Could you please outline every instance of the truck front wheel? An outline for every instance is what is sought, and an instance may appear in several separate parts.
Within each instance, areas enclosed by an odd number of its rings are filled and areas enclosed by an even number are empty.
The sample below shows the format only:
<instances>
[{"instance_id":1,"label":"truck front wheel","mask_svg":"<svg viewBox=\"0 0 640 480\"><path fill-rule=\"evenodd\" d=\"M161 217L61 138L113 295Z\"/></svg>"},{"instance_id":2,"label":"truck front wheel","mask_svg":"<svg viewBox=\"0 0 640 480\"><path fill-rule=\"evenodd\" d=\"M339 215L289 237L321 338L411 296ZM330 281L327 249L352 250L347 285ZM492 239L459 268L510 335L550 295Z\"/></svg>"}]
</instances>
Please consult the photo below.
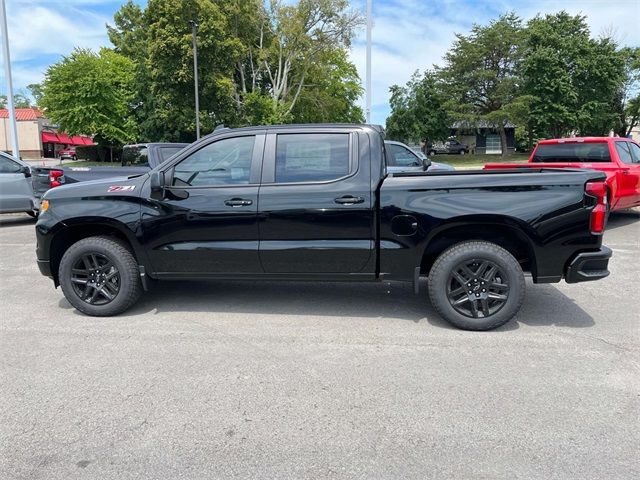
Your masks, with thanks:
<instances>
[{"instance_id":1,"label":"truck front wheel","mask_svg":"<svg viewBox=\"0 0 640 480\"><path fill-rule=\"evenodd\" d=\"M124 312L136 302L141 293L141 282L137 263L131 251L118 241L107 236L96 236L83 239L73 244L65 253L60 263L59 278L63 293L71 305L85 314L93 316L111 316Z\"/></svg>"},{"instance_id":2,"label":"truck front wheel","mask_svg":"<svg viewBox=\"0 0 640 480\"><path fill-rule=\"evenodd\" d=\"M460 328L468 330L490 330L505 324L517 314L524 300L525 292L525 284L523 272L518 262L508 251L493 243L482 241L470 241L457 244L447 249L436 260L428 277L428 287L431 303L439 314L450 323Z\"/></svg>"}]
</instances>

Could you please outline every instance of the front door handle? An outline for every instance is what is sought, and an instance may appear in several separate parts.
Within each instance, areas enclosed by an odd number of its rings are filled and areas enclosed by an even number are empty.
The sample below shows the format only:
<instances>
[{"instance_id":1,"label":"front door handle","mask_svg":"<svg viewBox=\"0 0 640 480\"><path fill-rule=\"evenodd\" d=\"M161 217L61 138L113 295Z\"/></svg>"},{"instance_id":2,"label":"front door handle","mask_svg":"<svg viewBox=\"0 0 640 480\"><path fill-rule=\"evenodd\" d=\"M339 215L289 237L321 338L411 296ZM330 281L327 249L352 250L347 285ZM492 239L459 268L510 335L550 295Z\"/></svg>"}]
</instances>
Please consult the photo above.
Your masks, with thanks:
<instances>
[{"instance_id":1,"label":"front door handle","mask_svg":"<svg viewBox=\"0 0 640 480\"><path fill-rule=\"evenodd\" d=\"M362 197L349 195L345 195L334 200L335 203L345 205L350 205L359 204L364 202L364 198Z\"/></svg>"},{"instance_id":2,"label":"front door handle","mask_svg":"<svg viewBox=\"0 0 640 480\"><path fill-rule=\"evenodd\" d=\"M248 206L252 205L253 201L249 199L236 198L232 198L232 199L225 200L225 205L236 208L239 207Z\"/></svg>"}]
</instances>

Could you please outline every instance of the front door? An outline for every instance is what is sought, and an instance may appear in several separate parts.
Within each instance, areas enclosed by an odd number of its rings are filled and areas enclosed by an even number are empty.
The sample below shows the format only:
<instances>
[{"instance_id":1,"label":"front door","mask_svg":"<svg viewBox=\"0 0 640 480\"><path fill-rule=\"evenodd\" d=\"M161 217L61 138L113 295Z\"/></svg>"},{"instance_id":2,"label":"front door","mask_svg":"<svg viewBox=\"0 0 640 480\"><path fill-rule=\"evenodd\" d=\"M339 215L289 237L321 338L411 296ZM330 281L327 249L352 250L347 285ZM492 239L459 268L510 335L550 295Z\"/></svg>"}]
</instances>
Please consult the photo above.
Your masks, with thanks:
<instances>
[{"instance_id":1,"label":"front door","mask_svg":"<svg viewBox=\"0 0 640 480\"><path fill-rule=\"evenodd\" d=\"M23 166L4 153L0 154L0 212L5 212L32 211L34 207L33 201L33 197L32 179L25 176L23 172Z\"/></svg>"},{"instance_id":2,"label":"front door","mask_svg":"<svg viewBox=\"0 0 640 480\"><path fill-rule=\"evenodd\" d=\"M344 130L335 130L268 134L259 198L260 236L260 259L265 272L271 274L338 275L360 273L373 275L375 262L373 201L370 184L369 163L359 164L358 135Z\"/></svg>"},{"instance_id":3,"label":"front door","mask_svg":"<svg viewBox=\"0 0 640 480\"><path fill-rule=\"evenodd\" d=\"M168 184L164 199L155 201L154 213L145 213L142 218L145 242L147 246L154 272L160 277L201 275L206 276L262 273L258 253L258 231L257 216L259 179L265 135L258 135L218 137L182 159L166 175Z\"/></svg>"}]
</instances>

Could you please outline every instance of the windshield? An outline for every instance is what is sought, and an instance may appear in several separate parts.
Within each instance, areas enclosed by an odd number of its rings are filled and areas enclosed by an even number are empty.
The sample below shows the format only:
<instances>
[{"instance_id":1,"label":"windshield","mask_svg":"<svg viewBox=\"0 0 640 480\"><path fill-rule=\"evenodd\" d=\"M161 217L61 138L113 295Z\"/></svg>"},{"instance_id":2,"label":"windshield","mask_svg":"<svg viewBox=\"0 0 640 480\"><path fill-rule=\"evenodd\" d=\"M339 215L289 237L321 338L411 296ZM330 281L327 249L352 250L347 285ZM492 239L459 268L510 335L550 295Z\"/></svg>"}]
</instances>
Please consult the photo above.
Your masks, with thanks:
<instances>
[{"instance_id":1,"label":"windshield","mask_svg":"<svg viewBox=\"0 0 640 480\"><path fill-rule=\"evenodd\" d=\"M542 144L537 147L532 162L610 162L611 160L608 145L605 141L600 143L586 143Z\"/></svg>"}]
</instances>

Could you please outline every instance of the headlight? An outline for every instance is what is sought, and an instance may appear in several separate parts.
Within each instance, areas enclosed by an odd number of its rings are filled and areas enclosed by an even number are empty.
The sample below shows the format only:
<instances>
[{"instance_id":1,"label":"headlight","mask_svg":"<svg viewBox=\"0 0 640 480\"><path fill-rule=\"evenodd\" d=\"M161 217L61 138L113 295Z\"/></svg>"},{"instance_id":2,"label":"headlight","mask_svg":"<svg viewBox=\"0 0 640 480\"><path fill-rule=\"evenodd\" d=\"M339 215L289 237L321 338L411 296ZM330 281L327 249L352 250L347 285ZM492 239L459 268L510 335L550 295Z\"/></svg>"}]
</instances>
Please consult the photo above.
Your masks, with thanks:
<instances>
[{"instance_id":1,"label":"headlight","mask_svg":"<svg viewBox=\"0 0 640 480\"><path fill-rule=\"evenodd\" d=\"M45 212L49 209L49 201L47 200L42 200L40 206L40 213L44 213Z\"/></svg>"}]
</instances>

